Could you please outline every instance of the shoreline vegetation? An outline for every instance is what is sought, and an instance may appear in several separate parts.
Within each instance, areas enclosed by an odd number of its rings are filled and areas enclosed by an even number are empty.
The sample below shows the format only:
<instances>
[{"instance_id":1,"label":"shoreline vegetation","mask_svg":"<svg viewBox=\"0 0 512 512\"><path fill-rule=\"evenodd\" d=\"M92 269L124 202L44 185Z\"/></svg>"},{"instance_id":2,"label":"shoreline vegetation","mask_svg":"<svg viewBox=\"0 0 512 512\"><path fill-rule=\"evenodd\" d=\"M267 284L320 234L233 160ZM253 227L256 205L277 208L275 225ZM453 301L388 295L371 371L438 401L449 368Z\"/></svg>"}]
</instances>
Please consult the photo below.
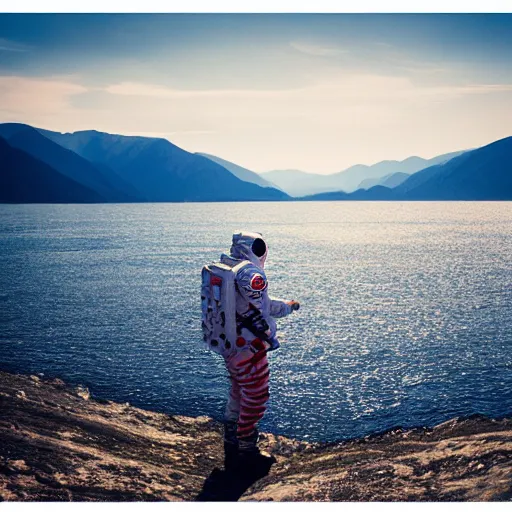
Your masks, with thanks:
<instances>
[{"instance_id":1,"label":"shoreline vegetation","mask_svg":"<svg viewBox=\"0 0 512 512\"><path fill-rule=\"evenodd\" d=\"M248 482L223 472L222 425L208 417L189 417L152 412L112 401L93 399L85 386L71 387L59 379L46 380L34 375L16 375L0 371L0 501L232 501L237 499L247 501L512 501L512 418L492 419L477 415L466 418L455 418L432 428L395 429L359 439L330 443L310 443L265 433L261 442L262 449L276 457L277 461L266 476Z\"/></svg>"}]
</instances>

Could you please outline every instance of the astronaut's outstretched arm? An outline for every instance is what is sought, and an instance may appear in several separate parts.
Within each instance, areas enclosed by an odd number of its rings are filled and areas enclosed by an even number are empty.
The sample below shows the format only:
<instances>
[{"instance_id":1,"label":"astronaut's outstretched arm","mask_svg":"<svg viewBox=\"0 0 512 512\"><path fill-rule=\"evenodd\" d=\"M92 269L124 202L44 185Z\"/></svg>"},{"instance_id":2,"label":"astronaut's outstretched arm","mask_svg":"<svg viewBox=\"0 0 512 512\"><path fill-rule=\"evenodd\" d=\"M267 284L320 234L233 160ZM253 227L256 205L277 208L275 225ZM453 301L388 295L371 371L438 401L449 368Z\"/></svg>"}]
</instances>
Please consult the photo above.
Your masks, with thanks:
<instances>
[{"instance_id":1,"label":"astronaut's outstretched arm","mask_svg":"<svg viewBox=\"0 0 512 512\"><path fill-rule=\"evenodd\" d=\"M293 309L291 303L294 301L287 301L280 299L270 297L270 315L275 318L281 318L286 316L292 313Z\"/></svg>"},{"instance_id":2,"label":"astronaut's outstretched arm","mask_svg":"<svg viewBox=\"0 0 512 512\"><path fill-rule=\"evenodd\" d=\"M263 315L263 308L264 294L268 284L264 273L248 266L240 270L237 276L237 286L240 293L247 301L253 310L257 310ZM280 318L286 316L299 309L299 303L295 301L289 301L267 297L267 299L270 303L270 307L267 314L274 318Z\"/></svg>"}]
</instances>

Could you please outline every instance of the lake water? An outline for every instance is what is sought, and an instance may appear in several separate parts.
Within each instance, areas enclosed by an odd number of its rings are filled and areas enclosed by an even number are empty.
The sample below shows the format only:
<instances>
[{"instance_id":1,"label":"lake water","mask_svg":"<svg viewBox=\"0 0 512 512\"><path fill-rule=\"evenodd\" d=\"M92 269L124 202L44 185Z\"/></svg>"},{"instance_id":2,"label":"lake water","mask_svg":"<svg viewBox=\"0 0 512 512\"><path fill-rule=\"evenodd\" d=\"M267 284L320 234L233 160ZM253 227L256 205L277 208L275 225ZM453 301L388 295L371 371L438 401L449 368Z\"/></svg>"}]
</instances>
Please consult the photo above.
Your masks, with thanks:
<instances>
[{"instance_id":1,"label":"lake water","mask_svg":"<svg viewBox=\"0 0 512 512\"><path fill-rule=\"evenodd\" d=\"M203 348L200 327L200 271L203 264L214 260L229 247L232 232L241 229L262 231L270 245L267 269L271 294L301 301L301 311L279 322L284 340L280 349L271 354L271 401L260 429L304 439L331 440L359 436L397 426L432 425L457 415L482 413L494 416L512 415L512 203L446 203L292 202L288 203L88 205L0 205L0 369L25 373L42 373L89 386L94 395L164 412L221 418L228 386L222 360Z\"/></svg>"}]
</instances>

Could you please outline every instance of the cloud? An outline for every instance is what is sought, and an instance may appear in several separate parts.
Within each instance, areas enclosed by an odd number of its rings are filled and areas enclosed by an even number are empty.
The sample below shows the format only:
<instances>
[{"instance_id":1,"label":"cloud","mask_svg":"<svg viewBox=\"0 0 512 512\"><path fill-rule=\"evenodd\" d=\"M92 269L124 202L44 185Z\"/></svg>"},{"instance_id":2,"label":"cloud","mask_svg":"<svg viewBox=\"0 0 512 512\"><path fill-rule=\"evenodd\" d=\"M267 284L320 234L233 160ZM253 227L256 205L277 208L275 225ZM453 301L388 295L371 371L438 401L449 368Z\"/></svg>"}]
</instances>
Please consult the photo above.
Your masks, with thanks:
<instances>
[{"instance_id":1,"label":"cloud","mask_svg":"<svg viewBox=\"0 0 512 512\"><path fill-rule=\"evenodd\" d=\"M349 53L349 50L334 46L329 46L329 47L320 45L300 42L291 42L290 46L296 50L302 53L313 56L337 56Z\"/></svg>"},{"instance_id":2,"label":"cloud","mask_svg":"<svg viewBox=\"0 0 512 512\"><path fill-rule=\"evenodd\" d=\"M184 106L172 109L159 97L143 96L149 92L154 93L153 87L143 86L132 91L142 94L135 103L122 87L118 96L107 95L103 89L96 87L87 87L81 84L78 76L43 77L0 76L0 122L21 122L56 131L72 131L92 129L114 133L173 139L177 137L188 141L191 137L207 137L215 132L203 120L204 114L188 102L180 101ZM166 95L156 87L156 93Z\"/></svg>"},{"instance_id":3,"label":"cloud","mask_svg":"<svg viewBox=\"0 0 512 512\"><path fill-rule=\"evenodd\" d=\"M278 93L286 93L289 91L258 90L244 89L211 89L199 90L191 89L187 90L181 89L176 89L158 85L134 82L123 82L111 85L106 87L104 91L111 94L126 96L143 96L159 98L179 99L188 98L217 98L258 97L268 97Z\"/></svg>"},{"instance_id":4,"label":"cloud","mask_svg":"<svg viewBox=\"0 0 512 512\"><path fill-rule=\"evenodd\" d=\"M103 90L109 94L123 96L134 96L175 100L211 100L228 102L242 100L278 100L288 103L298 100L328 98L347 104L352 101L373 102L396 99L402 100L411 99L419 99L431 96L441 99L470 94L485 94L512 91L512 84L490 84L444 85L414 85L408 77L367 74L351 74L341 73L326 80L320 81L316 84L311 86L284 90L222 89L186 90L152 84L133 82L123 82L107 86Z\"/></svg>"},{"instance_id":5,"label":"cloud","mask_svg":"<svg viewBox=\"0 0 512 512\"><path fill-rule=\"evenodd\" d=\"M166 139L171 140L176 136L187 136L208 135L216 133L212 130L180 130L165 132L158 132L144 131L139 130L135 131L123 131L123 135L139 136L153 138L162 138Z\"/></svg>"},{"instance_id":6,"label":"cloud","mask_svg":"<svg viewBox=\"0 0 512 512\"><path fill-rule=\"evenodd\" d=\"M70 102L71 97L87 92L87 88L64 78L34 78L15 76L0 76L0 114L3 119L18 120L27 116L34 118L47 115L60 115L72 108Z\"/></svg>"},{"instance_id":7,"label":"cloud","mask_svg":"<svg viewBox=\"0 0 512 512\"><path fill-rule=\"evenodd\" d=\"M3 38L0 38L0 51L20 52L24 52L28 51L32 48L28 46L21 43L20 43Z\"/></svg>"},{"instance_id":8,"label":"cloud","mask_svg":"<svg viewBox=\"0 0 512 512\"><path fill-rule=\"evenodd\" d=\"M95 119L122 118L127 108L136 118L136 125L143 121L145 131L160 136L204 134L221 131L223 123L244 123L251 119L261 122L265 120L324 119L326 123L332 123L333 116L353 116L355 111L370 117L370 112L391 113L413 105L427 105L469 96L512 92L512 84L480 84L427 86L414 84L408 77L340 73L311 86L286 90L222 89L186 90L146 83L122 82L102 88L88 88L80 84L77 77L56 77L38 78L14 76L0 76L0 114L3 120L19 120L43 122L60 118L89 120L93 127ZM86 106L79 107L74 98L103 92L103 98L90 96Z\"/></svg>"}]
</instances>

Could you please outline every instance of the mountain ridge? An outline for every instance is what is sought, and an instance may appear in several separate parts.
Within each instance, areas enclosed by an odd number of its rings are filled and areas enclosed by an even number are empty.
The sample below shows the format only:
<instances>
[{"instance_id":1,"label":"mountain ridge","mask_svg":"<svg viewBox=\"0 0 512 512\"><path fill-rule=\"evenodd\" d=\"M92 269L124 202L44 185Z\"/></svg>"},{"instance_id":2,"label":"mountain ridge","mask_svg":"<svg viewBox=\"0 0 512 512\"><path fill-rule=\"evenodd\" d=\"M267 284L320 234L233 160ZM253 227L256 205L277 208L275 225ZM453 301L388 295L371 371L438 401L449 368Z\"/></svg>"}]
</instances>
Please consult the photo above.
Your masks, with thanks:
<instances>
[{"instance_id":1,"label":"mountain ridge","mask_svg":"<svg viewBox=\"0 0 512 512\"><path fill-rule=\"evenodd\" d=\"M217 163L225 168L241 180L256 184L260 186L280 189L275 185L262 177L257 173L232 162L208 153L196 152L195 154L205 157Z\"/></svg>"},{"instance_id":2,"label":"mountain ridge","mask_svg":"<svg viewBox=\"0 0 512 512\"><path fill-rule=\"evenodd\" d=\"M280 190L270 187L263 187L239 179L222 166L202 156L187 152L166 139L110 134L93 130L84 130L72 133L61 133L16 123L0 123L0 130L18 146L44 160L61 173L96 190L108 202L137 202L142 201L169 202L248 201L284 200L289 196Z\"/></svg>"},{"instance_id":3,"label":"mountain ridge","mask_svg":"<svg viewBox=\"0 0 512 512\"><path fill-rule=\"evenodd\" d=\"M10 123L8 124L0 124L0 135L6 135L7 142L12 146L22 150L45 163L67 177L80 184L97 191L107 202L135 202L140 200L134 189L130 194L122 191L129 188L121 181L123 180L108 169L100 170L93 164L76 153L54 142L29 125L18 123Z\"/></svg>"},{"instance_id":4,"label":"mountain ridge","mask_svg":"<svg viewBox=\"0 0 512 512\"><path fill-rule=\"evenodd\" d=\"M234 201L279 201L291 199L286 193L273 187L261 186L269 183L255 173L217 156L188 152L164 138L119 135L92 130L84 130L72 133L61 133L37 128L21 123L0 123L0 132L9 148L16 148L35 160L30 160L4 147L4 155L9 154L10 169L2 170L6 175L4 184L13 187L13 198L4 192L3 201L10 202L15 197L30 197L32 201L37 201L37 194L21 192L21 182L15 180L14 168L18 168L21 161L34 166L33 176L42 187L44 183L43 168L48 175L48 183L59 183L60 188L71 182L62 180L60 176L65 176L86 189L73 188L76 197L96 198L96 202L203 202ZM402 161L385 160L372 166L356 165L333 175L318 175L295 170L273 171L288 175L292 181L298 182L297 176L310 187L318 186L318 180L343 180L354 183L362 177L361 170L374 176L365 178L357 189L350 191L339 189L301 196L299 200L512 200L512 174L510 167L512 160L512 137L506 137L477 149L448 153L426 160L413 155ZM398 163L406 166L407 172L386 173ZM414 170L426 162L435 163L423 169ZM42 201L50 197L47 189Z\"/></svg>"},{"instance_id":5,"label":"mountain ridge","mask_svg":"<svg viewBox=\"0 0 512 512\"><path fill-rule=\"evenodd\" d=\"M105 202L104 198L95 191L69 178L33 156L18 148L10 146L6 140L0 136L0 202L7 203L90 203Z\"/></svg>"},{"instance_id":6,"label":"mountain ridge","mask_svg":"<svg viewBox=\"0 0 512 512\"><path fill-rule=\"evenodd\" d=\"M107 165L147 197L149 201L165 202L198 201L203 202L212 201L225 201L278 200L288 198L286 194L276 189L266 188L240 180L227 169L203 156L188 152L166 139L111 134L94 130L85 130L78 132L61 134L55 131L48 135L66 147L74 149L87 159Z\"/></svg>"},{"instance_id":7,"label":"mountain ridge","mask_svg":"<svg viewBox=\"0 0 512 512\"><path fill-rule=\"evenodd\" d=\"M323 175L296 170L283 170L269 171L259 174L265 178L274 183L294 197L298 197L306 195L312 195L312 189L316 193L342 191L351 193L359 188L365 180L375 180L379 183L382 178L398 172L412 174L424 168L451 159L465 152L463 151L456 151L436 156L430 159L425 159L415 156L411 156L403 160L384 160L372 165L356 164L344 170L329 174Z\"/></svg>"},{"instance_id":8,"label":"mountain ridge","mask_svg":"<svg viewBox=\"0 0 512 512\"><path fill-rule=\"evenodd\" d=\"M445 162L428 167L413 174L400 184L392 189L379 185L366 190L360 189L348 194L342 191L317 194L303 197L302 200L399 200L403 201L412 200L512 200L512 136L493 142L480 148L465 152Z\"/></svg>"}]
</instances>

